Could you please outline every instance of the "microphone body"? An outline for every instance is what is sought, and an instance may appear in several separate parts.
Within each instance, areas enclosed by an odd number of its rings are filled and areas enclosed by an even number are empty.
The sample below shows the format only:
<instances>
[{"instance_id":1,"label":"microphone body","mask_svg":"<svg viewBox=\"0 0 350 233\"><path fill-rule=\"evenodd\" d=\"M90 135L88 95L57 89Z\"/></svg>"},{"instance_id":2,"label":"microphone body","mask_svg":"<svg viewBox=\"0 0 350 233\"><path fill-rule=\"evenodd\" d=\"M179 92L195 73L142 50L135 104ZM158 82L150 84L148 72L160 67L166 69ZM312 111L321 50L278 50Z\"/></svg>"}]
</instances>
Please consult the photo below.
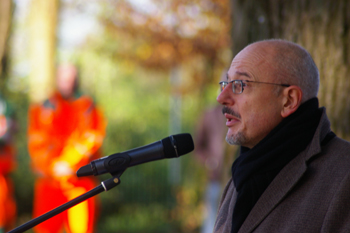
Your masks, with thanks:
<instances>
[{"instance_id":1,"label":"microphone body","mask_svg":"<svg viewBox=\"0 0 350 233\"><path fill-rule=\"evenodd\" d=\"M124 170L129 167L148 162L162 159L167 158L171 158L178 157L184 154L191 152L194 148L193 140L190 134L180 134L176 135L173 135L156 142L152 143L148 145L127 151L110 155L93 161L89 164L82 167L76 172L78 177L90 175L99 175L107 173L113 174Z\"/></svg>"}]
</instances>

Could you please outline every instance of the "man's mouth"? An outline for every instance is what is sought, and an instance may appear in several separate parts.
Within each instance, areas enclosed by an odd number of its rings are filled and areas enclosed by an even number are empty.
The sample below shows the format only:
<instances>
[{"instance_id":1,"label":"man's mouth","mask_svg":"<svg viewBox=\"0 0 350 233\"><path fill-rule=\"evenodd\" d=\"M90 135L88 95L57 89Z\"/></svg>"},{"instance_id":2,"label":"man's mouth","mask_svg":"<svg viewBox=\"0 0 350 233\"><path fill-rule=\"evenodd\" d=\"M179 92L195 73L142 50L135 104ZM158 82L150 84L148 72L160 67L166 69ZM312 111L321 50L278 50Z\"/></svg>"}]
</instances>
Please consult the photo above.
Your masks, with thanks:
<instances>
[{"instance_id":1,"label":"man's mouth","mask_svg":"<svg viewBox=\"0 0 350 233\"><path fill-rule=\"evenodd\" d=\"M235 120L240 120L241 118L240 114L231 109L226 106L224 106L222 110L222 112L228 120L233 118L235 118Z\"/></svg>"},{"instance_id":2,"label":"man's mouth","mask_svg":"<svg viewBox=\"0 0 350 233\"><path fill-rule=\"evenodd\" d=\"M240 121L239 120L239 119L229 114L226 113L224 114L227 120L226 122L226 126L230 127L231 126Z\"/></svg>"},{"instance_id":3,"label":"man's mouth","mask_svg":"<svg viewBox=\"0 0 350 233\"><path fill-rule=\"evenodd\" d=\"M227 120L226 122L226 126L229 127L233 126L234 125L238 122L239 122L241 118L240 114L239 114L233 110L229 108L226 106L224 106L222 110L222 112Z\"/></svg>"}]
</instances>

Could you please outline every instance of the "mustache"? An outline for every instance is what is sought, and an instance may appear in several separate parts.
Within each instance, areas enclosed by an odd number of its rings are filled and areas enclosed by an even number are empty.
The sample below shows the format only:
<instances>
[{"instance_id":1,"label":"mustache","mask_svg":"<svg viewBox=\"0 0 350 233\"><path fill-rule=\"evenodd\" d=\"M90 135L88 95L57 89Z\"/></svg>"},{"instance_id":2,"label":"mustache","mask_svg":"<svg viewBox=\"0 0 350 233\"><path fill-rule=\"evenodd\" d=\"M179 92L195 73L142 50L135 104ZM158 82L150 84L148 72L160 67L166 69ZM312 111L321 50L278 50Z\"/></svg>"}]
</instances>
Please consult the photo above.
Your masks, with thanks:
<instances>
[{"instance_id":1,"label":"mustache","mask_svg":"<svg viewBox=\"0 0 350 233\"><path fill-rule=\"evenodd\" d=\"M226 106L225 105L222 109L222 114L225 114L226 113L231 115L239 119L241 119L241 118L240 114L231 109Z\"/></svg>"}]
</instances>

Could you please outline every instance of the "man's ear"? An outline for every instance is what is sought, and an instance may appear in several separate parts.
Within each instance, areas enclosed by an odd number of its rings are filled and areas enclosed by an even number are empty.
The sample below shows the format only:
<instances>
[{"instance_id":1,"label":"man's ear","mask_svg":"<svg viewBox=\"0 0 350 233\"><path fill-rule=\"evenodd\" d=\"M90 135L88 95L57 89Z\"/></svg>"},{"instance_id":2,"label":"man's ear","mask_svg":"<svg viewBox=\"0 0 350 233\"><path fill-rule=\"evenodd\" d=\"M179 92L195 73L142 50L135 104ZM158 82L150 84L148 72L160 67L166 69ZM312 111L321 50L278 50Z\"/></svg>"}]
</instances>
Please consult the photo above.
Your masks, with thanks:
<instances>
[{"instance_id":1,"label":"man's ear","mask_svg":"<svg viewBox=\"0 0 350 233\"><path fill-rule=\"evenodd\" d=\"M283 96L283 107L281 112L281 116L284 118L288 117L290 115L296 111L301 104L302 96L302 91L300 87L293 85L284 89L282 94Z\"/></svg>"}]
</instances>

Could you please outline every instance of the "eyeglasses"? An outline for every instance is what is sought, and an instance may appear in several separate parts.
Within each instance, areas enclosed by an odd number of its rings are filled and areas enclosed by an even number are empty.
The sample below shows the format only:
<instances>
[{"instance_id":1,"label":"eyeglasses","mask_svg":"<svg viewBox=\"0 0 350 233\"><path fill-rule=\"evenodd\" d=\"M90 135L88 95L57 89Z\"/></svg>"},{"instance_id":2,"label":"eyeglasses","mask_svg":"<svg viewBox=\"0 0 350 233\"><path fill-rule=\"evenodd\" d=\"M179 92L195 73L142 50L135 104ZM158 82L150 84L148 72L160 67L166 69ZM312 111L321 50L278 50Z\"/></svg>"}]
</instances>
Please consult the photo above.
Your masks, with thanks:
<instances>
[{"instance_id":1,"label":"eyeglasses","mask_svg":"<svg viewBox=\"0 0 350 233\"><path fill-rule=\"evenodd\" d=\"M243 82L257 83L266 84L276 85L286 87L292 86L288 84L280 84L265 82L261 82L245 80L234 80L229 82L223 81L219 82L220 88L220 92L222 92L226 86L228 86L231 82L232 86L232 89L233 93L237 94L241 94L243 92L244 88L247 84Z\"/></svg>"}]
</instances>

